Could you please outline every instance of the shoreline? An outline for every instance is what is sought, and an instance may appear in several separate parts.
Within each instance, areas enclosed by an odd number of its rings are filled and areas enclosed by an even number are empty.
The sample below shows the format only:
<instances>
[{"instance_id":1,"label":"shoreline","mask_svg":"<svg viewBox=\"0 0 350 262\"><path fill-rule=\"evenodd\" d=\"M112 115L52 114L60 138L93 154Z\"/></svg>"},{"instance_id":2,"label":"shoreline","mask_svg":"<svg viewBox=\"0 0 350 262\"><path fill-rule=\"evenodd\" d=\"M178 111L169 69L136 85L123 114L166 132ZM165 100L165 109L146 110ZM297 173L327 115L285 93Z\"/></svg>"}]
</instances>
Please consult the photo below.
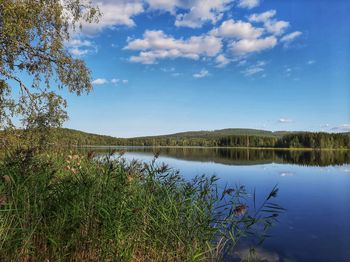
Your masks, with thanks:
<instances>
[{"instance_id":1,"label":"shoreline","mask_svg":"<svg viewBox=\"0 0 350 262\"><path fill-rule=\"evenodd\" d=\"M137 146L133 145L127 146L102 145L76 145L72 147L81 148L100 148L113 149L134 148L163 148L194 149L236 149L257 150L268 150L295 151L350 151L350 148L284 148L262 147L225 147L217 146L213 147L205 146Z\"/></svg>"}]
</instances>

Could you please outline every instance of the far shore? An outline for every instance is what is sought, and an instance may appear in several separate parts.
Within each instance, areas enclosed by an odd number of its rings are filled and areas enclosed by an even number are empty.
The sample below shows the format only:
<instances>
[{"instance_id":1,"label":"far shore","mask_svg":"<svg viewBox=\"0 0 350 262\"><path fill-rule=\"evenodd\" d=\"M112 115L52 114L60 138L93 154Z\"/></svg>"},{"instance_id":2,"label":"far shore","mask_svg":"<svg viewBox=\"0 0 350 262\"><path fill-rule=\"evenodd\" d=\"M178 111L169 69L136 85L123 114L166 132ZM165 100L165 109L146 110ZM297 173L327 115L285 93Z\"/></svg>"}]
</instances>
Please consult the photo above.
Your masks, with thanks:
<instances>
[{"instance_id":1,"label":"far shore","mask_svg":"<svg viewBox=\"0 0 350 262\"><path fill-rule=\"evenodd\" d=\"M227 147L217 146L213 147L203 146L161 146L157 145L153 146L137 146L133 145L127 146L120 146L108 145L110 146L102 145L75 145L75 147L80 148L91 148L112 149L134 148L174 148L203 149L238 149L259 150L274 150L295 151L350 151L350 148L283 148L263 147Z\"/></svg>"}]
</instances>

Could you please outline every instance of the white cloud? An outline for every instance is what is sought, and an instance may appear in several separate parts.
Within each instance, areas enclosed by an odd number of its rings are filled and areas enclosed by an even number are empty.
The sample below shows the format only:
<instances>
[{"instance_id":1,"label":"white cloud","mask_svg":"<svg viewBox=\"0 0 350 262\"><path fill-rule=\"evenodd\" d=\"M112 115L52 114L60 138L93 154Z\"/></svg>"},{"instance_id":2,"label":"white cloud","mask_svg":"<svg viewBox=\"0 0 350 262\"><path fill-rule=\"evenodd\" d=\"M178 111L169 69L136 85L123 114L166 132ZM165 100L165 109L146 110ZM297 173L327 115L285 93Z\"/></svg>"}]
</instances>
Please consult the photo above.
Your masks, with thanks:
<instances>
[{"instance_id":1,"label":"white cloud","mask_svg":"<svg viewBox=\"0 0 350 262\"><path fill-rule=\"evenodd\" d=\"M174 13L176 6L180 5L180 1L178 0L147 0L148 4L149 4L151 9L161 10L168 11L172 13Z\"/></svg>"},{"instance_id":2,"label":"white cloud","mask_svg":"<svg viewBox=\"0 0 350 262\"><path fill-rule=\"evenodd\" d=\"M108 80L103 78L98 78L92 81L93 86L94 85L101 85L109 83L108 82Z\"/></svg>"},{"instance_id":3,"label":"white cloud","mask_svg":"<svg viewBox=\"0 0 350 262\"><path fill-rule=\"evenodd\" d=\"M103 0L99 1L95 1L102 15L99 19L99 23L91 23L83 22L83 26L82 31L85 34L95 34L106 28L112 28L119 25L122 26L126 26L130 27L135 26L135 22L132 18L137 15L145 11L143 6L144 4L142 0L116 0L118 1L110 0Z\"/></svg>"},{"instance_id":4,"label":"white cloud","mask_svg":"<svg viewBox=\"0 0 350 262\"><path fill-rule=\"evenodd\" d=\"M298 31L296 31L291 33L290 33L284 36L279 40L283 43L284 43L284 46L287 47L288 47L291 42L292 42L297 38L302 35L302 32Z\"/></svg>"},{"instance_id":5,"label":"white cloud","mask_svg":"<svg viewBox=\"0 0 350 262\"><path fill-rule=\"evenodd\" d=\"M68 50L70 51L69 52L74 56L80 57L84 56L90 52L88 50L84 50L77 48L72 48Z\"/></svg>"},{"instance_id":6,"label":"white cloud","mask_svg":"<svg viewBox=\"0 0 350 262\"><path fill-rule=\"evenodd\" d=\"M281 118L277 121L280 123L291 123L294 121L292 119L286 118Z\"/></svg>"},{"instance_id":7,"label":"white cloud","mask_svg":"<svg viewBox=\"0 0 350 262\"><path fill-rule=\"evenodd\" d=\"M281 42L290 42L292 41L301 35L302 35L302 32L298 31L294 31L296 32L293 32L284 36L281 38Z\"/></svg>"},{"instance_id":8,"label":"white cloud","mask_svg":"<svg viewBox=\"0 0 350 262\"><path fill-rule=\"evenodd\" d=\"M198 28L202 26L206 22L210 22L214 24L221 19L228 6L234 0L197 0L193 1L178 1L186 4L179 7L186 7L190 9L190 11L186 13L181 13L176 16L175 26L183 26L193 28ZM191 3L190 7L188 4Z\"/></svg>"},{"instance_id":9,"label":"white cloud","mask_svg":"<svg viewBox=\"0 0 350 262\"><path fill-rule=\"evenodd\" d=\"M350 132L350 124L344 124L342 125L336 126L332 128L332 130L340 132Z\"/></svg>"},{"instance_id":10,"label":"white cloud","mask_svg":"<svg viewBox=\"0 0 350 262\"><path fill-rule=\"evenodd\" d=\"M314 60L311 60L307 61L308 66L309 65L312 65L316 63L316 61Z\"/></svg>"},{"instance_id":11,"label":"white cloud","mask_svg":"<svg viewBox=\"0 0 350 262\"><path fill-rule=\"evenodd\" d=\"M254 39L259 38L262 34L264 30L265 29L259 28L254 28L251 24L247 22L239 21L236 22L232 19L224 21L218 28L217 28L211 31L211 34L218 36L227 38L250 39Z\"/></svg>"},{"instance_id":12,"label":"white cloud","mask_svg":"<svg viewBox=\"0 0 350 262\"><path fill-rule=\"evenodd\" d=\"M241 39L243 40L236 41L231 44L230 48L233 53L237 55L243 55L255 52L259 52L264 50L266 49L270 49L276 46L277 42L277 38L273 36L269 36L264 38L258 39Z\"/></svg>"},{"instance_id":13,"label":"white cloud","mask_svg":"<svg viewBox=\"0 0 350 262\"><path fill-rule=\"evenodd\" d=\"M275 20L268 20L264 25L267 31L271 33L276 35L280 35L284 33L284 32L289 26L289 22L284 21L280 20L281 21Z\"/></svg>"},{"instance_id":14,"label":"white cloud","mask_svg":"<svg viewBox=\"0 0 350 262\"><path fill-rule=\"evenodd\" d=\"M185 0L147 0L150 7L150 9L170 12L171 14L175 16L175 26L181 27L200 28L205 22L215 23L221 19L224 13L228 9L230 5L235 0L191 0L193 1Z\"/></svg>"},{"instance_id":15,"label":"white cloud","mask_svg":"<svg viewBox=\"0 0 350 262\"><path fill-rule=\"evenodd\" d=\"M254 22L259 22L264 23L266 22L276 15L276 10L270 10L263 13L257 14L253 14L249 16L249 21Z\"/></svg>"},{"instance_id":16,"label":"white cloud","mask_svg":"<svg viewBox=\"0 0 350 262\"><path fill-rule=\"evenodd\" d=\"M193 77L196 78L201 78L209 76L209 73L206 69L202 69L200 72L193 74Z\"/></svg>"},{"instance_id":17,"label":"white cloud","mask_svg":"<svg viewBox=\"0 0 350 262\"><path fill-rule=\"evenodd\" d=\"M78 57L82 57L90 53L97 52L97 48L94 44L94 43L88 40L78 39L80 38L73 38L75 39L71 39L69 42L65 43L65 45L68 49L69 52L74 56Z\"/></svg>"},{"instance_id":18,"label":"white cloud","mask_svg":"<svg viewBox=\"0 0 350 262\"><path fill-rule=\"evenodd\" d=\"M111 78L111 83L114 84L118 84L120 81L120 79L113 78L112 80Z\"/></svg>"},{"instance_id":19,"label":"white cloud","mask_svg":"<svg viewBox=\"0 0 350 262\"><path fill-rule=\"evenodd\" d=\"M264 71L265 71L265 67L266 63L265 61L258 61L258 62L250 66L243 71L241 72L246 76L252 76Z\"/></svg>"},{"instance_id":20,"label":"white cloud","mask_svg":"<svg viewBox=\"0 0 350 262\"><path fill-rule=\"evenodd\" d=\"M126 84L128 83L128 80L124 80L113 78L110 82L115 85L118 85L119 83Z\"/></svg>"},{"instance_id":21,"label":"white cloud","mask_svg":"<svg viewBox=\"0 0 350 262\"><path fill-rule=\"evenodd\" d=\"M217 55L220 51L222 47L222 44L220 39L214 36L207 35L197 36L193 36L188 39L175 39L174 37L166 35L163 31L151 31L147 30L144 34L142 39L136 39L129 42L125 49L131 50L142 51L136 56L132 56L129 61L138 62L145 64L154 64L159 59L165 59L169 58L172 59L181 57L196 60L203 56L207 56L212 57Z\"/></svg>"},{"instance_id":22,"label":"white cloud","mask_svg":"<svg viewBox=\"0 0 350 262\"><path fill-rule=\"evenodd\" d=\"M247 61L248 60L242 59L244 60L240 60L237 64L237 66L241 67L245 65L246 65Z\"/></svg>"},{"instance_id":23,"label":"white cloud","mask_svg":"<svg viewBox=\"0 0 350 262\"><path fill-rule=\"evenodd\" d=\"M250 67L248 68L244 71L243 72L244 75L247 76L251 76L264 71L264 68L258 67Z\"/></svg>"},{"instance_id":24,"label":"white cloud","mask_svg":"<svg viewBox=\"0 0 350 262\"><path fill-rule=\"evenodd\" d=\"M231 63L231 60L226 57L225 55L221 54L217 56L215 60L216 64L217 64L216 67L220 68L224 67L230 63Z\"/></svg>"},{"instance_id":25,"label":"white cloud","mask_svg":"<svg viewBox=\"0 0 350 262\"><path fill-rule=\"evenodd\" d=\"M273 18L276 14L276 10L270 10L263 13L257 14L253 14L249 17L249 21L259 23L263 23L265 28L268 32L273 34L275 35L279 35L283 34L285 30L290 26L289 22L280 20L273 19Z\"/></svg>"},{"instance_id":26,"label":"white cloud","mask_svg":"<svg viewBox=\"0 0 350 262\"><path fill-rule=\"evenodd\" d=\"M260 2L260 0L240 0L238 6L243 8L247 8L249 9L259 6Z\"/></svg>"}]
</instances>

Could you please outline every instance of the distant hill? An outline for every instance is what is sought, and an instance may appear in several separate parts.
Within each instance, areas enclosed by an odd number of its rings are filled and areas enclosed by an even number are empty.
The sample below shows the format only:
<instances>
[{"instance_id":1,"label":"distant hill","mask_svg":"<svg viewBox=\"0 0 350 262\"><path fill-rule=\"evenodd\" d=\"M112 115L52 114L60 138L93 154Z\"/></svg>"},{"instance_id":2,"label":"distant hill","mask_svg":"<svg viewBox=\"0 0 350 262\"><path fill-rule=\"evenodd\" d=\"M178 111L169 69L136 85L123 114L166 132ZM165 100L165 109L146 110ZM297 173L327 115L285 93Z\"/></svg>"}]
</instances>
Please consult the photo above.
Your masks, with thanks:
<instances>
[{"instance_id":1,"label":"distant hill","mask_svg":"<svg viewBox=\"0 0 350 262\"><path fill-rule=\"evenodd\" d=\"M236 135L252 135L271 136L275 136L274 132L262 130L254 129L231 128L226 128L228 129L224 129L209 131L192 131L177 133L165 135L162 135L165 137L210 137ZM163 136L158 136L158 137L162 137Z\"/></svg>"},{"instance_id":2,"label":"distant hill","mask_svg":"<svg viewBox=\"0 0 350 262\"><path fill-rule=\"evenodd\" d=\"M194 146L221 147L243 147L298 148L337 148L350 149L350 133L335 134L323 133L301 132L277 131L277 132L255 129L232 128L209 131L193 131L177 133L165 135L128 138L118 138L110 136L94 134L76 130L64 128L58 128L54 129L50 129L49 140L50 144L69 146L83 146L87 145L114 146ZM10 140L13 143L20 141L20 137L23 137L24 130L17 130L9 133L0 132L0 141ZM32 137L37 135L35 131L31 133Z\"/></svg>"},{"instance_id":3,"label":"distant hill","mask_svg":"<svg viewBox=\"0 0 350 262\"><path fill-rule=\"evenodd\" d=\"M262 136L279 137L287 134L298 133L300 132L296 131L276 131L274 132L265 130L255 129L233 128L226 128L228 129L223 129L208 131L192 131L182 132L171 134L153 136L137 137L132 138L130 139L151 138L164 138L173 137L194 138L213 137L226 136L235 136L233 135L242 136Z\"/></svg>"}]
</instances>

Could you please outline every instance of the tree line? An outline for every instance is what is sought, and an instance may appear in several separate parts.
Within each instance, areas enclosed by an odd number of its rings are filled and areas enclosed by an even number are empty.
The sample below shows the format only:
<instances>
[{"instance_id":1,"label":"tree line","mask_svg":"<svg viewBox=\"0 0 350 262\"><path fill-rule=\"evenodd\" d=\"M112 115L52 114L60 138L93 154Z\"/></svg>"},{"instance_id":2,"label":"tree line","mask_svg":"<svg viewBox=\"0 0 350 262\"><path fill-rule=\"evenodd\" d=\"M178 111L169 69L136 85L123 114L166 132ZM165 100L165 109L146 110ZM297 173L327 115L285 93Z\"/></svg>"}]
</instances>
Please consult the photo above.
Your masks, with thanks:
<instances>
[{"instance_id":1,"label":"tree line","mask_svg":"<svg viewBox=\"0 0 350 262\"><path fill-rule=\"evenodd\" d=\"M314 133L310 132L290 133L269 136L263 135L228 135L222 136L218 135L195 137L171 135L154 137L120 138L87 133L80 131L62 128L52 128L48 130L45 130L45 134L36 130L16 130L8 132L0 132L0 146L7 144L13 145L27 143L35 144L41 142L40 140L44 140L46 144L50 145L74 147L81 146L149 146L197 147L231 147L254 148L301 148L324 149L350 149L350 133Z\"/></svg>"}]
</instances>

